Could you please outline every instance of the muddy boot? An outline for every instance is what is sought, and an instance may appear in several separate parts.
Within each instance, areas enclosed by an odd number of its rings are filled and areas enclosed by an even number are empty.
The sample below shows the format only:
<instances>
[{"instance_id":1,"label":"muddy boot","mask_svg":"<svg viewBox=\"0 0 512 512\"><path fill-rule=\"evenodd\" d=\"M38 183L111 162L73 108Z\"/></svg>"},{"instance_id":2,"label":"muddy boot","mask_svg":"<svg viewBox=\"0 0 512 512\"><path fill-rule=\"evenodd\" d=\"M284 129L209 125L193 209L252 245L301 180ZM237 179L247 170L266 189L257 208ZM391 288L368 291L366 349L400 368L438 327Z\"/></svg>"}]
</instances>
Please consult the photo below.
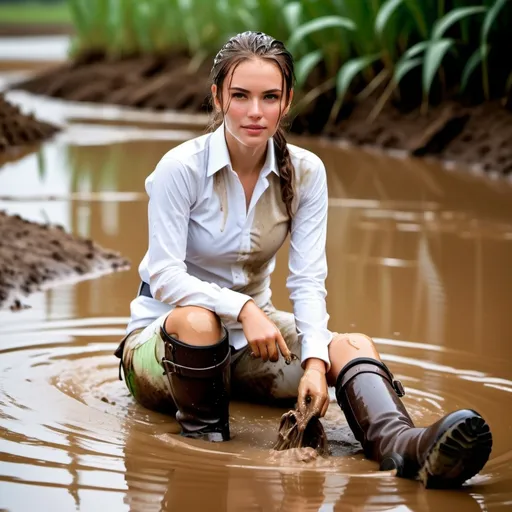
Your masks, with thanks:
<instances>
[{"instance_id":1,"label":"muddy boot","mask_svg":"<svg viewBox=\"0 0 512 512\"><path fill-rule=\"evenodd\" d=\"M419 478L427 488L449 488L458 487L481 470L487 461L492 448L492 437L489 427L479 414L471 410L460 410L449 414L429 427L416 429L400 398L404 393L402 384L394 379L392 374L384 364L372 358L359 358L350 362L341 370L336 383L336 397L357 440L362 444L366 457L379 462L381 470L397 469L397 476L408 478Z\"/></svg>"},{"instance_id":2,"label":"muddy boot","mask_svg":"<svg viewBox=\"0 0 512 512\"><path fill-rule=\"evenodd\" d=\"M186 437L199 438L214 442L228 441L230 439L229 422L230 360L230 349L227 330L223 339L218 344L207 346L194 346L186 344L169 335L162 327L161 334L165 347L165 356L162 360L162 364L168 377L173 398L177 408L176 418L182 428L182 435Z\"/></svg>"}]
</instances>

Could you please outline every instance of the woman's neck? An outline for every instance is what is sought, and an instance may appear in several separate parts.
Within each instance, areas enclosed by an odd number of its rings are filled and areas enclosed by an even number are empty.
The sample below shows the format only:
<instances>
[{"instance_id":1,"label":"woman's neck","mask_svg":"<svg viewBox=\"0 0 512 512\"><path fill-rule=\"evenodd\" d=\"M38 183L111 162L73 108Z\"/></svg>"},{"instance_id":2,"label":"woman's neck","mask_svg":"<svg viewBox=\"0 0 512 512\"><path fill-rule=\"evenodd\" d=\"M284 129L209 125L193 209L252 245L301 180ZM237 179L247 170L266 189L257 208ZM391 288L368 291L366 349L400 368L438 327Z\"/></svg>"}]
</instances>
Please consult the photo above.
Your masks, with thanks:
<instances>
[{"instance_id":1,"label":"woman's neck","mask_svg":"<svg viewBox=\"0 0 512 512\"><path fill-rule=\"evenodd\" d=\"M234 171L241 176L245 176L257 173L261 170L266 159L267 143L263 144L258 147L248 147L243 145L239 142L226 130L225 135L227 145L232 165Z\"/></svg>"}]
</instances>

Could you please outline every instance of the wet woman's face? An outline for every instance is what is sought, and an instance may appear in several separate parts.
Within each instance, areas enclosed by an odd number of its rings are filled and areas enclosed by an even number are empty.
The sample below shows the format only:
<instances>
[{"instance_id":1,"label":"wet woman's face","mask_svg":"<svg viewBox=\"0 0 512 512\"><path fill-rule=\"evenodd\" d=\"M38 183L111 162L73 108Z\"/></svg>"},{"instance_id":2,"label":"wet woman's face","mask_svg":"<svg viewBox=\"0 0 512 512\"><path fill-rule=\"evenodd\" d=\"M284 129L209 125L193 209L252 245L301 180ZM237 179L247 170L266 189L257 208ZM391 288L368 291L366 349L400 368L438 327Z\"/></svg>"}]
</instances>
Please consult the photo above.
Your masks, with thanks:
<instances>
[{"instance_id":1,"label":"wet woman's face","mask_svg":"<svg viewBox=\"0 0 512 512\"><path fill-rule=\"evenodd\" d=\"M227 74L223 84L222 101L221 106L216 94L217 90L215 85L212 86L212 93L215 99L215 106L224 113L224 121L227 133L233 137L237 142L245 146L254 148L266 143L268 139L274 135L279 125L280 118L287 113L292 97L286 98L286 92L280 68L276 63L264 59L254 58L242 62Z\"/></svg>"}]
</instances>

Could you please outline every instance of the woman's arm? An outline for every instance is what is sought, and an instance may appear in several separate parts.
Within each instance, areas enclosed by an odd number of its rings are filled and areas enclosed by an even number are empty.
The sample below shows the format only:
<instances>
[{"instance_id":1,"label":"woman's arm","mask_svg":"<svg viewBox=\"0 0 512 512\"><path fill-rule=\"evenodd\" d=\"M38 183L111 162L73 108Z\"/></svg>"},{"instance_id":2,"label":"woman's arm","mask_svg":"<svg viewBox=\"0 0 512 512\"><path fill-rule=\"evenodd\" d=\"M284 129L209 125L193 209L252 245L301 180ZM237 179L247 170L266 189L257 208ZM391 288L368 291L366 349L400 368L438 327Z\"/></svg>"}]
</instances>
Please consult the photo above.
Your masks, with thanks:
<instances>
[{"instance_id":1,"label":"woman's arm","mask_svg":"<svg viewBox=\"0 0 512 512\"><path fill-rule=\"evenodd\" d=\"M180 162L168 157L161 160L152 174L147 180L146 187L150 197L148 209L149 235L148 263L149 283L153 297L165 303L177 306L195 305L203 307L216 313L221 319L236 323L241 309L251 297L201 280L188 274L185 262L190 213L198 193L198 178Z\"/></svg>"},{"instance_id":2,"label":"woman's arm","mask_svg":"<svg viewBox=\"0 0 512 512\"><path fill-rule=\"evenodd\" d=\"M325 299L326 295L325 282L327 267L325 250L326 242L328 196L325 167L319 157L313 156L308 170L309 176L301 177L302 185L298 192L298 207L291 224L291 240L289 256L289 268L290 272L287 283L293 307L297 330L302 347L302 365L307 368L314 368L326 372L330 367L328 352L328 346L331 340L331 335L327 329L328 316Z\"/></svg>"}]
</instances>

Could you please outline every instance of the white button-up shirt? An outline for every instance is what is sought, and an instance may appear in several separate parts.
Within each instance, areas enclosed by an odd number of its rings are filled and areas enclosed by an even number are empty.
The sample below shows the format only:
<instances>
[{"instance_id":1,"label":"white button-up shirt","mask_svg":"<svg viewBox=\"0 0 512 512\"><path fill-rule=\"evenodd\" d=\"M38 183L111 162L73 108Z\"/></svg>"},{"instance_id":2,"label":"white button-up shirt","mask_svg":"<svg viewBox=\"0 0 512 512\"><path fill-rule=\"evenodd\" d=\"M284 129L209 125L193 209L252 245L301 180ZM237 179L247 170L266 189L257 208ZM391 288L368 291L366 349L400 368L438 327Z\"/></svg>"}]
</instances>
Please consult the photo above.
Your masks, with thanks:
<instances>
[{"instance_id":1,"label":"white button-up shirt","mask_svg":"<svg viewBox=\"0 0 512 512\"><path fill-rule=\"evenodd\" d=\"M224 125L214 132L188 141L166 153L146 181L146 190L149 197L149 247L139 267L140 278L149 284L153 298L139 296L131 302L131 318L126 332L146 326L176 306L201 306L216 313L229 331L231 345L238 350L247 344L238 316L245 303L252 298L260 308L269 303L271 297L270 276L275 266L275 255L288 235L289 219L281 195L279 172L276 163L273 139L269 139L266 160L257 181L248 209L243 187L232 167L224 133ZM319 157L307 150L287 144L295 170L295 188L287 285L302 349L302 361L312 357L322 359L329 365L328 348L332 335L327 328L325 279L327 274L325 251L328 201L325 168Z\"/></svg>"}]
</instances>

